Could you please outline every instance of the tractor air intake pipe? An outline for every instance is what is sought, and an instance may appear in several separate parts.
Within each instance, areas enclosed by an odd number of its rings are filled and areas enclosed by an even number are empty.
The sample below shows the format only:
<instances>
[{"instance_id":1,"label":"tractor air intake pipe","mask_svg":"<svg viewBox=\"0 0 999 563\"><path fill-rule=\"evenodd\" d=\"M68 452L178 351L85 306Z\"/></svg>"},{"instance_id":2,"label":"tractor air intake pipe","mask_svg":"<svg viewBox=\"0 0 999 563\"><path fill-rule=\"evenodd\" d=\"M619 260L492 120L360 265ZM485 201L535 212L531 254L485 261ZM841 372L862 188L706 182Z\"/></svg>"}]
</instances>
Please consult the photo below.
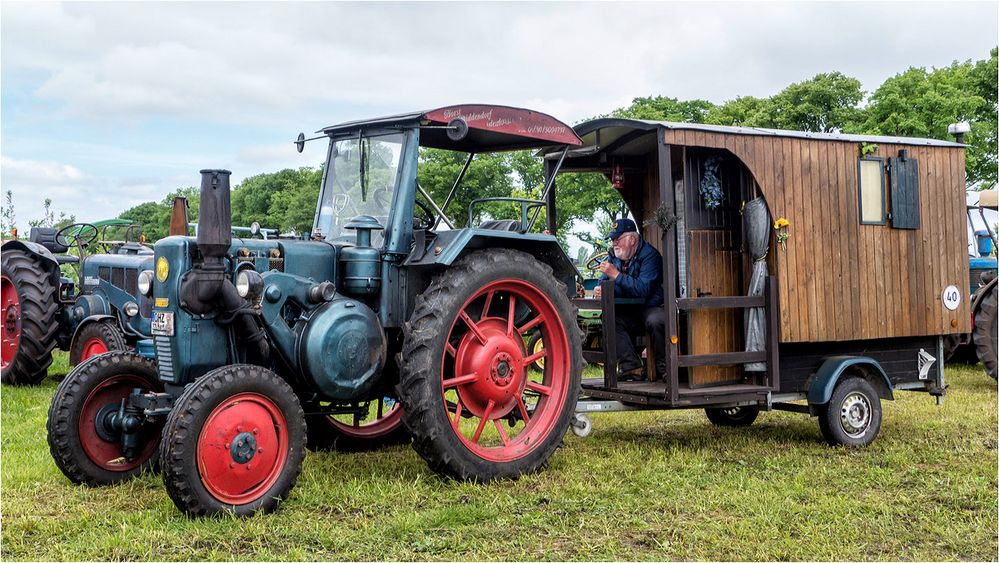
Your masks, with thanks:
<instances>
[{"instance_id":1,"label":"tractor air intake pipe","mask_svg":"<svg viewBox=\"0 0 999 563\"><path fill-rule=\"evenodd\" d=\"M188 236L188 203L186 198L182 196L178 196L174 198L173 202L168 234L170 236L178 235L183 236Z\"/></svg>"},{"instance_id":2,"label":"tractor air intake pipe","mask_svg":"<svg viewBox=\"0 0 999 563\"><path fill-rule=\"evenodd\" d=\"M242 341L251 345L247 351L261 359L266 359L269 354L269 347L261 329L253 317L252 309L246 301L239 297L236 289L226 272L225 259L231 245L230 170L201 170L199 221L197 232L197 246L200 259L196 259L191 270L186 273L181 280L180 295L182 307L194 314L217 312L216 322L220 324L234 323L236 331Z\"/></svg>"}]
</instances>

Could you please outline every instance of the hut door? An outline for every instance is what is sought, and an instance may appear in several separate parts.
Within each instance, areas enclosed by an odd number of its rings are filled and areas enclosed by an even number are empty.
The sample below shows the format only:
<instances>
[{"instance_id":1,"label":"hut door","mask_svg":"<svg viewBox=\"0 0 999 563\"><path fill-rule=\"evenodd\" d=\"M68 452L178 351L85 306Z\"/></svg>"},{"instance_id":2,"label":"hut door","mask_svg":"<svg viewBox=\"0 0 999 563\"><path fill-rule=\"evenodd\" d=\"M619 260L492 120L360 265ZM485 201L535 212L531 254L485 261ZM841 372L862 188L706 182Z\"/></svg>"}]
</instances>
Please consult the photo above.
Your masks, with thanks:
<instances>
[{"instance_id":1,"label":"hut door","mask_svg":"<svg viewBox=\"0 0 999 563\"><path fill-rule=\"evenodd\" d=\"M743 295L741 241L741 226L739 208L741 194L738 169L733 157L728 153L697 151L690 149L686 159L685 189L684 198L687 252L687 298ZM688 349L690 354L706 354L741 351L743 342L740 310L729 309L691 310L688 319ZM689 383L691 387L709 386L742 380L739 366L703 366L689 369ZM710 200L710 181L702 187L702 180L706 175L718 177L721 189L720 205L713 206Z\"/></svg>"}]
</instances>

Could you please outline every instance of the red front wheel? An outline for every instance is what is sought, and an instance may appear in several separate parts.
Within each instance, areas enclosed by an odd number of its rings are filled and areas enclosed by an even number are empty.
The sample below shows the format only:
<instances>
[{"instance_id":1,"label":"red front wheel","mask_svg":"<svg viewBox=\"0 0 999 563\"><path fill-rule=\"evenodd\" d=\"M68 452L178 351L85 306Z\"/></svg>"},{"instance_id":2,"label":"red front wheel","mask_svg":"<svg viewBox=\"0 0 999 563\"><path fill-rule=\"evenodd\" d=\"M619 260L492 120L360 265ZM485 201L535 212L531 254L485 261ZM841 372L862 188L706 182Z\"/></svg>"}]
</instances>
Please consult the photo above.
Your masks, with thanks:
<instances>
[{"instance_id":1,"label":"red front wheel","mask_svg":"<svg viewBox=\"0 0 999 563\"><path fill-rule=\"evenodd\" d=\"M214 369L191 384L176 402L163 431L163 447L160 461L167 491L178 507L189 515L198 516L229 512L240 515L272 511L286 498L297 479L304 455L305 431L304 413L291 387L273 372L255 365L235 365Z\"/></svg>"},{"instance_id":2,"label":"red front wheel","mask_svg":"<svg viewBox=\"0 0 999 563\"><path fill-rule=\"evenodd\" d=\"M577 396L582 363L579 330L564 285L554 280L550 269L529 255L509 250L492 249L471 254L435 280L419 300L406 334L400 387L405 408L404 420L414 436L414 446L436 470L461 478L480 480L516 476L543 466L560 443L568 426ZM529 349L524 338L535 331L541 335L538 343ZM529 366L543 359L543 371L533 373Z\"/></svg>"},{"instance_id":3,"label":"red front wheel","mask_svg":"<svg viewBox=\"0 0 999 563\"><path fill-rule=\"evenodd\" d=\"M70 365L76 365L92 357L112 351L124 351L129 349L123 334L116 321L112 319L101 319L103 320L89 322L80 327L74 335L70 348Z\"/></svg>"}]
</instances>

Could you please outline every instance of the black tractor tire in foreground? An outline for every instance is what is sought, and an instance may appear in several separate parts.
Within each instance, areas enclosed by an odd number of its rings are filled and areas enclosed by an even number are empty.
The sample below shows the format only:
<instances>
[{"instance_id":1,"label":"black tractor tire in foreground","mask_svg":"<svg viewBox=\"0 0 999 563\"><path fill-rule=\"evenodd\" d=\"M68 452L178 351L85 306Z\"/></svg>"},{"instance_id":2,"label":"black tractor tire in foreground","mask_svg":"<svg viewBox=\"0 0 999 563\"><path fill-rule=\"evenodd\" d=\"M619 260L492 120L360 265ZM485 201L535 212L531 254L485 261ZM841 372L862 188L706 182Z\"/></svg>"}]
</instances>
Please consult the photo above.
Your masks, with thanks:
<instances>
[{"instance_id":1,"label":"black tractor tire in foreground","mask_svg":"<svg viewBox=\"0 0 999 563\"><path fill-rule=\"evenodd\" d=\"M999 333L997 329L997 293L999 286L993 286L980 302L974 318L974 328L972 336L978 358L982 363L986 374L997 380L997 340Z\"/></svg>"},{"instance_id":2,"label":"black tractor tire in foreground","mask_svg":"<svg viewBox=\"0 0 999 563\"><path fill-rule=\"evenodd\" d=\"M829 403L821 407L818 417L821 433L829 444L856 447L865 446L873 442L880 430L882 419L882 409L877 391L865 378L844 375L835 387Z\"/></svg>"},{"instance_id":3,"label":"black tractor tire in foreground","mask_svg":"<svg viewBox=\"0 0 999 563\"><path fill-rule=\"evenodd\" d=\"M578 398L582 368L581 335L565 285L554 278L551 268L528 254L508 249L486 249L469 254L437 276L417 299L413 317L405 324L403 351L396 357L401 369L398 393L403 405L403 420L413 437L413 447L436 472L462 480L485 481L501 478L514 478L543 467L562 442ZM527 350L523 336L533 330L541 330L545 344L540 356ZM529 365L544 356L544 373L531 372Z\"/></svg>"},{"instance_id":4,"label":"black tractor tire in foreground","mask_svg":"<svg viewBox=\"0 0 999 563\"><path fill-rule=\"evenodd\" d=\"M60 384L52 400L48 415L47 434L51 454L57 466L72 482L95 486L117 483L131 478L144 471L154 469L159 446L162 420L149 424L140 430L139 454L131 461L124 458L119 434L106 424L118 411L122 401L136 388L158 392L162 391L155 364L145 357L129 352L112 352L89 359L72 370Z\"/></svg>"},{"instance_id":5,"label":"black tractor tire in foreground","mask_svg":"<svg viewBox=\"0 0 999 563\"><path fill-rule=\"evenodd\" d=\"M720 408L705 408L705 414L711 423L718 426L731 427L748 427L756 420L759 414L759 410L757 407L743 406L738 407Z\"/></svg>"},{"instance_id":6,"label":"black tractor tire in foreground","mask_svg":"<svg viewBox=\"0 0 999 563\"><path fill-rule=\"evenodd\" d=\"M112 351L128 351L129 347L125 340L123 335L116 322L112 319L103 319L98 321L88 323L79 329L74 336L70 348L70 365L77 365L93 356Z\"/></svg>"},{"instance_id":7,"label":"black tractor tire in foreground","mask_svg":"<svg viewBox=\"0 0 999 563\"><path fill-rule=\"evenodd\" d=\"M292 388L274 372L259 366L241 364L221 367L209 372L190 385L176 401L164 427L160 463L167 492L179 509L190 516L204 516L225 513L246 516L260 511L269 512L277 508L294 486L301 469L306 439L306 426L304 412Z\"/></svg>"},{"instance_id":8,"label":"black tractor tire in foreground","mask_svg":"<svg viewBox=\"0 0 999 563\"><path fill-rule=\"evenodd\" d=\"M402 406L387 397L383 397L377 406L375 416L364 420L350 421L348 416L329 416L321 414L306 415L308 431L308 448L314 451L336 450L341 451L368 451L392 445L407 443L411 439L402 421Z\"/></svg>"},{"instance_id":9,"label":"black tractor tire in foreground","mask_svg":"<svg viewBox=\"0 0 999 563\"><path fill-rule=\"evenodd\" d=\"M5 384L20 385L32 385L40 383L47 376L47 370L52 362L52 351L56 345L56 336L59 330L57 315L59 310L58 287L54 287L44 265L39 258L21 250L3 250L2 265L0 324L3 333L1 382Z\"/></svg>"}]
</instances>

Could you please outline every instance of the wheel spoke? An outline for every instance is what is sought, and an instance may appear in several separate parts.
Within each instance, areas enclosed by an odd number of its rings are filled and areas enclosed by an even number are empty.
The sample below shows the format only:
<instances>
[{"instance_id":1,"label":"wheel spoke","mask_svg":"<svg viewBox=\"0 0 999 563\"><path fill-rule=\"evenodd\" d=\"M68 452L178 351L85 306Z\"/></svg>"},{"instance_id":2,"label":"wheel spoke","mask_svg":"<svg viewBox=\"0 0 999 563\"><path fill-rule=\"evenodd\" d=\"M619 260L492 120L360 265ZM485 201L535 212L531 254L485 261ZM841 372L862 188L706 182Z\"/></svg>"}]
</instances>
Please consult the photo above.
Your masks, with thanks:
<instances>
[{"instance_id":1,"label":"wheel spoke","mask_svg":"<svg viewBox=\"0 0 999 563\"><path fill-rule=\"evenodd\" d=\"M445 343L445 349L448 354L453 357L455 357L457 352L456 348L453 346L448 342L449 343Z\"/></svg>"},{"instance_id":2,"label":"wheel spoke","mask_svg":"<svg viewBox=\"0 0 999 563\"><path fill-rule=\"evenodd\" d=\"M480 321L488 316L488 312L491 306L495 291L491 291L486 294L485 301L483 305L482 311L480 315Z\"/></svg>"},{"instance_id":3,"label":"wheel spoke","mask_svg":"<svg viewBox=\"0 0 999 563\"><path fill-rule=\"evenodd\" d=\"M526 381L526 387L543 395L550 395L552 390L551 387L545 386L539 383L531 381Z\"/></svg>"},{"instance_id":4,"label":"wheel spoke","mask_svg":"<svg viewBox=\"0 0 999 563\"><path fill-rule=\"evenodd\" d=\"M516 330L522 335L533 328L544 322L544 317L541 315L537 315L536 317L521 327Z\"/></svg>"},{"instance_id":5,"label":"wheel spoke","mask_svg":"<svg viewBox=\"0 0 999 563\"><path fill-rule=\"evenodd\" d=\"M459 315L462 320L466 323L470 330L483 346L487 343L487 339L476 324L468 315L465 311L461 311Z\"/></svg>"},{"instance_id":6,"label":"wheel spoke","mask_svg":"<svg viewBox=\"0 0 999 563\"><path fill-rule=\"evenodd\" d=\"M475 382L478 378L478 374L473 373L462 376L449 379L443 381L443 388L446 389L471 383Z\"/></svg>"},{"instance_id":7,"label":"wheel spoke","mask_svg":"<svg viewBox=\"0 0 999 563\"><path fill-rule=\"evenodd\" d=\"M479 440L491 413L495 405L495 401L489 400L485 410L480 420L480 422L472 439L473 442L477 443Z\"/></svg>"},{"instance_id":8,"label":"wheel spoke","mask_svg":"<svg viewBox=\"0 0 999 563\"><path fill-rule=\"evenodd\" d=\"M530 418L525 404L522 397L518 396L517 399L517 405L520 413L525 423L525 426L529 422Z\"/></svg>"},{"instance_id":9,"label":"wheel spoke","mask_svg":"<svg viewBox=\"0 0 999 563\"><path fill-rule=\"evenodd\" d=\"M457 432L461 418L462 404L459 398L456 404L454 417L451 422L453 429Z\"/></svg>"},{"instance_id":10,"label":"wheel spoke","mask_svg":"<svg viewBox=\"0 0 999 563\"><path fill-rule=\"evenodd\" d=\"M516 302L516 298L514 295L510 295L509 300L508 314L507 335L512 336L515 328L514 321Z\"/></svg>"},{"instance_id":11,"label":"wheel spoke","mask_svg":"<svg viewBox=\"0 0 999 563\"><path fill-rule=\"evenodd\" d=\"M510 440L505 430L502 425L502 422L499 418L493 421L496 428L505 447L510 444Z\"/></svg>"},{"instance_id":12,"label":"wheel spoke","mask_svg":"<svg viewBox=\"0 0 999 563\"><path fill-rule=\"evenodd\" d=\"M524 364L529 365L537 360L547 356L547 351L544 347L541 350L524 358Z\"/></svg>"}]
</instances>

